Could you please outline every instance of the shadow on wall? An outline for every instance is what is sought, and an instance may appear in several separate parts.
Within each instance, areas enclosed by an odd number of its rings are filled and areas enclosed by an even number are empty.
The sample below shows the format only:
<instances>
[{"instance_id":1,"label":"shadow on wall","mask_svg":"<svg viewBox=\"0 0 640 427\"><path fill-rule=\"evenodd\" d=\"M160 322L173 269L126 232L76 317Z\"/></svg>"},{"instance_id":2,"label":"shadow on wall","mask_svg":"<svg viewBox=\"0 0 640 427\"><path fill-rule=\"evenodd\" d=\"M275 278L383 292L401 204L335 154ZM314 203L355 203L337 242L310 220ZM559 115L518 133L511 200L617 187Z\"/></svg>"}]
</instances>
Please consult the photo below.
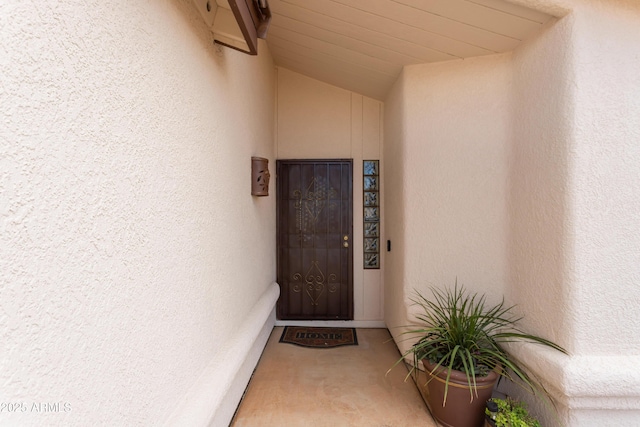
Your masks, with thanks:
<instances>
[{"instance_id":1,"label":"shadow on wall","mask_svg":"<svg viewBox=\"0 0 640 427\"><path fill-rule=\"evenodd\" d=\"M385 238L391 241L391 251L386 251L386 242L380 242L384 252L381 257L384 264L384 305L385 321L397 345L404 338L400 336L404 329L399 325L406 325L408 317L404 286L405 282L405 209L407 205L403 183L405 166L403 137L405 133L403 126L405 96L403 72L398 79L385 102L384 123L385 134L382 173L384 182L385 194L383 218L384 222Z\"/></svg>"},{"instance_id":2,"label":"shadow on wall","mask_svg":"<svg viewBox=\"0 0 640 427\"><path fill-rule=\"evenodd\" d=\"M508 298L519 304L525 315L523 325L526 330L557 342L571 351L571 333L567 319L570 309L566 271L567 247L569 156L571 133L568 116L572 114L573 93L569 79L570 71L566 61L559 60L570 56L570 44L558 42L564 38L564 28L569 25L564 19L549 26L540 34L516 50L513 57L513 75L511 133L509 160L509 187L507 193L509 218L507 239Z\"/></svg>"}]
</instances>

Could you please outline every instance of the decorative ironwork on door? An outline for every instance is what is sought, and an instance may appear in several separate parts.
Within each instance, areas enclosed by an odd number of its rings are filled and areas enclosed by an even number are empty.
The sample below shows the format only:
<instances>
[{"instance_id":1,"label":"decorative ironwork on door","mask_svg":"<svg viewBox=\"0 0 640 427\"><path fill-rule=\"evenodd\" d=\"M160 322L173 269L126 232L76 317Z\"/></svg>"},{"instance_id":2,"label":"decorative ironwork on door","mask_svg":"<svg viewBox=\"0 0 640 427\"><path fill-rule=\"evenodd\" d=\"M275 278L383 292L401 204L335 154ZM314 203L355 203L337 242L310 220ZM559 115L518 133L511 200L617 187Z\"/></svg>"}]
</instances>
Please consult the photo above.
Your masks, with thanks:
<instances>
[{"instance_id":1,"label":"decorative ironwork on door","mask_svg":"<svg viewBox=\"0 0 640 427\"><path fill-rule=\"evenodd\" d=\"M327 283L325 283L325 275L320 268L317 261L312 261L310 269L304 277L304 285L302 282L303 277L300 273L296 273L292 276L293 282L292 290L297 293L302 292L303 288L310 299L313 306L318 306L318 300L326 290L331 293L337 292L338 288L336 284L337 278L336 274L330 274Z\"/></svg>"},{"instance_id":2,"label":"decorative ironwork on door","mask_svg":"<svg viewBox=\"0 0 640 427\"><path fill-rule=\"evenodd\" d=\"M332 188L327 189L326 179L321 176L314 177L304 193L300 190L296 190L292 193L297 200L294 205L296 212L296 225L301 239L305 233L315 231L315 227L320 215L325 208L331 209L335 209L337 205L335 201L337 194L336 190Z\"/></svg>"},{"instance_id":3,"label":"decorative ironwork on door","mask_svg":"<svg viewBox=\"0 0 640 427\"><path fill-rule=\"evenodd\" d=\"M352 249L350 243L352 231L352 161L332 160L318 160L277 161L278 241L278 282L281 286L281 295L278 305L278 316L282 319L349 319L353 316L352 275Z\"/></svg>"}]
</instances>

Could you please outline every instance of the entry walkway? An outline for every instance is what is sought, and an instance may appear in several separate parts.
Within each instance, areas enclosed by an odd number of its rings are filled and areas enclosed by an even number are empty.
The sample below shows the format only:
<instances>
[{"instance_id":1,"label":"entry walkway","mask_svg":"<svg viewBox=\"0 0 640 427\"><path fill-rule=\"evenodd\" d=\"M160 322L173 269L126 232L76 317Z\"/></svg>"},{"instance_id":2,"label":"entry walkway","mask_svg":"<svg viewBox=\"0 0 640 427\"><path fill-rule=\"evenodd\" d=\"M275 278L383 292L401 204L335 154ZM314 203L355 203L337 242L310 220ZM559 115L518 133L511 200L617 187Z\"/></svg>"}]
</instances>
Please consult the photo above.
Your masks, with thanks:
<instances>
[{"instance_id":1,"label":"entry walkway","mask_svg":"<svg viewBox=\"0 0 640 427\"><path fill-rule=\"evenodd\" d=\"M398 427L411 426L432 427L436 426L412 380L404 380L408 370L401 364L385 375L400 355L387 329L357 329L358 345L324 349L307 348L279 342L283 327L276 327L272 334L232 424L235 427L340 427L354 426L373 427Z\"/></svg>"}]
</instances>

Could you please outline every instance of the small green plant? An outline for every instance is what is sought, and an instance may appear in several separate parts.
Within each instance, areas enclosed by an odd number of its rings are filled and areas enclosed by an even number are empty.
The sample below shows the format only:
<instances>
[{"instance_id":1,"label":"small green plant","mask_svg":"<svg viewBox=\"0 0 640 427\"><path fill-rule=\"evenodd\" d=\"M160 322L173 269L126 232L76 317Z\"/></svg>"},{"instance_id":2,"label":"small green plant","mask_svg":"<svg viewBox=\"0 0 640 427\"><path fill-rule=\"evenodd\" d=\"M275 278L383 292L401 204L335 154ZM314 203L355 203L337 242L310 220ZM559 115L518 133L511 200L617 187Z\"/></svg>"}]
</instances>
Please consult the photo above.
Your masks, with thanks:
<instances>
[{"instance_id":1,"label":"small green plant","mask_svg":"<svg viewBox=\"0 0 640 427\"><path fill-rule=\"evenodd\" d=\"M494 419L496 427L541 427L539 421L529 414L526 405L522 402L507 397L506 399L493 398L490 400L497 404L498 409ZM488 409L484 410L488 416L492 416Z\"/></svg>"}]
</instances>

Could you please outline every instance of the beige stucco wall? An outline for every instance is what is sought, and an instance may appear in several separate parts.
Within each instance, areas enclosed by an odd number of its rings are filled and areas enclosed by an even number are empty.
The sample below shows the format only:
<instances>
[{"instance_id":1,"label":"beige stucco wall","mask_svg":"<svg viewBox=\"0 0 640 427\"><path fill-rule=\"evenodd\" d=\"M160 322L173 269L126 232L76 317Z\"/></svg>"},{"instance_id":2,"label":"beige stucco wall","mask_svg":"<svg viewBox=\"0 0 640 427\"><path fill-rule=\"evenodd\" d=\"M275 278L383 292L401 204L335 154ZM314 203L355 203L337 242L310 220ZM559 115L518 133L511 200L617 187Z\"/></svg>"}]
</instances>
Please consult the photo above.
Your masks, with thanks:
<instances>
[{"instance_id":1,"label":"beige stucco wall","mask_svg":"<svg viewBox=\"0 0 640 427\"><path fill-rule=\"evenodd\" d=\"M556 341L571 351L568 357L532 346L514 348L516 354L530 364L547 385L559 404L559 420L543 406L535 409L547 425L590 426L635 426L640 415L640 379L635 368L640 358L640 342L634 338L640 328L638 305L640 243L638 205L640 113L640 53L640 3L625 1L550 1L520 3L570 13L516 50L512 56L504 55L433 65L407 67L385 103L385 146L387 202L387 236L394 241L401 237L402 252L386 256L386 319L390 326L406 319L406 299L417 278L439 284L454 262L481 266L470 272L476 283L487 279L487 266L500 265L504 268L495 278L508 300L519 305L527 329ZM491 174L475 175L473 165L482 158L461 156L454 148L482 140L483 135L501 136L503 157L487 160L485 167L503 171L495 176L496 189L481 194L488 199L501 197L495 190L501 188L503 203L493 203L495 211L469 208L451 219L463 229L443 226L428 228L429 221L446 221L451 214L442 207L456 207L455 199L469 189L457 187L457 181L440 183L447 190L430 191L431 182L440 182L454 172L442 171L439 162L466 176L480 178L474 185L490 182ZM468 233L465 224L495 220L497 231L485 243L487 250L502 261L476 256L464 257L473 246L475 229ZM428 176L424 197L417 196L417 182ZM451 151L437 150L438 140L448 141ZM493 295L498 290L482 284L478 288ZM425 267L432 259L441 270ZM407 259L417 254L422 266ZM482 73L480 63L495 69ZM436 130L424 124L434 119ZM498 113L485 114L499 104ZM416 219L413 212L420 212L424 218ZM447 252L451 246L459 249L454 253ZM482 96L490 87L494 93ZM392 190L402 186L402 194Z\"/></svg>"},{"instance_id":2,"label":"beige stucco wall","mask_svg":"<svg viewBox=\"0 0 640 427\"><path fill-rule=\"evenodd\" d=\"M383 103L369 98L310 78L283 68L277 68L277 109L276 113L277 155L278 159L315 159L334 158L353 159L354 229L352 243L354 247L354 318L360 326L383 326L383 305L382 270L363 270L363 227L362 160L381 160L382 148L382 123ZM381 242L384 242L384 230L382 230ZM383 218L385 210L384 204L381 210Z\"/></svg>"},{"instance_id":3,"label":"beige stucco wall","mask_svg":"<svg viewBox=\"0 0 640 427\"><path fill-rule=\"evenodd\" d=\"M512 123L509 189L509 280L511 284L508 290L511 300L527 302L527 317L525 321L529 329L537 333L547 333L548 337L572 350L572 327L570 323L571 296L566 286L566 253L570 248L566 246L569 207L567 197L569 190L568 174L573 117L575 113L574 88L575 71L571 63L573 18L569 16L549 26L539 35L516 50L513 63Z\"/></svg>"},{"instance_id":4,"label":"beige stucco wall","mask_svg":"<svg viewBox=\"0 0 640 427\"><path fill-rule=\"evenodd\" d=\"M241 392L247 379L237 377L247 356L257 358L261 348L249 352L273 309L275 270L275 197L250 197L250 156L257 155L274 159L274 122L275 70L266 45L261 43L258 58L214 48L211 35L190 0L150 2L60 1L47 4L9 0L0 3L0 245L0 379L3 403L24 403L25 412L0 413L0 424L25 426L160 425L170 417L201 411L199 422L214 418L217 411L232 415L240 395L228 401L227 391ZM205 397L197 394L198 384L214 377ZM32 404L52 404L49 412L40 411ZM192 399L180 406L181 400L190 392Z\"/></svg>"},{"instance_id":5,"label":"beige stucco wall","mask_svg":"<svg viewBox=\"0 0 640 427\"><path fill-rule=\"evenodd\" d=\"M572 269L576 283L582 284L572 296L580 322L575 331L576 352L607 355L631 352L640 356L640 340L628 340L630 333L640 331L640 312L637 308L640 301L640 194L640 71L640 2L629 2L610 5L606 2L597 2L590 7L577 10L575 18L576 43L575 140L570 175L576 191L572 196L572 219L575 224L575 260ZM608 319L605 325L600 319Z\"/></svg>"},{"instance_id":6,"label":"beige stucco wall","mask_svg":"<svg viewBox=\"0 0 640 427\"><path fill-rule=\"evenodd\" d=\"M510 56L503 55L435 64L406 67L385 104L385 185L388 190L386 223L388 239L392 241L392 250L387 256L385 308L387 323L403 351L410 344L398 335L410 319L404 313L415 290L429 296L431 287L453 286L456 280L471 291L487 293L490 301L498 302L504 292L506 284L506 227L507 215L506 204L507 162L509 131L509 104Z\"/></svg>"},{"instance_id":7,"label":"beige stucco wall","mask_svg":"<svg viewBox=\"0 0 640 427\"><path fill-rule=\"evenodd\" d=\"M575 69L573 63L574 17L570 15L544 29L542 33L522 46L513 55L513 107L512 146L510 154L509 205L509 288L506 293L509 299L518 303L526 316L522 322L528 331L547 337L562 345L573 354L576 316L568 265L572 250L569 195L572 191L569 176L569 166L571 162L575 111ZM537 348L522 350L529 364L536 366L548 382L547 386L558 402L562 420L569 425L566 398L561 390L564 371L569 359L562 355L548 354L554 362L547 361ZM539 414L546 414L546 423L559 423L541 405L537 405L519 390L506 387L506 391L521 396L530 402Z\"/></svg>"},{"instance_id":8,"label":"beige stucco wall","mask_svg":"<svg viewBox=\"0 0 640 427\"><path fill-rule=\"evenodd\" d=\"M276 73L264 42L256 59L212 46L210 33L189 0L153 2L53 2L43 13L40 5L12 0L0 2L0 293L0 380L6 403L25 404L26 412L0 413L0 425L151 425L169 423L227 425L271 324L275 296L275 199L249 197L249 156L274 158L341 157L354 158L354 266L362 265L361 159L383 157L383 240L392 239L392 252L382 254L387 294L383 299L381 271L355 270L356 320L380 322L383 316L390 327L406 324L409 291L458 281L495 299L503 294L521 306L527 328L560 342L573 353L569 358L531 348L517 350L551 386L567 426L635 426L640 415L639 340L640 223L639 148L640 126L640 5L634 0L512 0L520 4L567 16L510 54L406 68L383 106L377 101L279 69L276 109L274 103Z\"/></svg>"},{"instance_id":9,"label":"beige stucco wall","mask_svg":"<svg viewBox=\"0 0 640 427\"><path fill-rule=\"evenodd\" d=\"M571 350L571 357L566 358L542 352L522 351L522 355L538 367L540 373L555 387L563 418L568 425L584 426L599 425L635 426L640 415L640 379L634 366L640 361L640 341L631 338L640 330L640 316L635 308L640 300L638 284L640 280L640 242L638 209L640 198L637 184L640 178L638 140L640 133L640 78L636 71L640 65L640 4L633 2L574 1L571 13L539 37L515 52L514 61L516 119L512 181L512 232L511 265L514 299L527 302L527 327L557 340Z\"/></svg>"}]
</instances>

